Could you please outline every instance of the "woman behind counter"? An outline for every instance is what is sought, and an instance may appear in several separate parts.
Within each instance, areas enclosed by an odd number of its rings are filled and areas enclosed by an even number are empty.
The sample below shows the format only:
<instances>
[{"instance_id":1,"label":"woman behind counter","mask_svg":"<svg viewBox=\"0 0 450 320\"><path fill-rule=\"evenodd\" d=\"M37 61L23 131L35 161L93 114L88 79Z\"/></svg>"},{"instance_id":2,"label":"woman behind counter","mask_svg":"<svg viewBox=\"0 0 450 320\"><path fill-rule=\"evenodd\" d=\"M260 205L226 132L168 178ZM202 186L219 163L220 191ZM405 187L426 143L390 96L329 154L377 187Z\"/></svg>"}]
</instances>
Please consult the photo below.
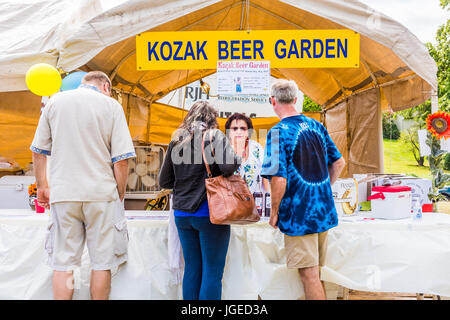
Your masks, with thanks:
<instances>
[{"instance_id":1,"label":"woman behind counter","mask_svg":"<svg viewBox=\"0 0 450 320\"><path fill-rule=\"evenodd\" d=\"M205 136L205 154L213 176L229 176L239 168L241 160L234 152L226 136L220 130L208 130L218 128L218 112L208 101L198 101L193 105L180 126L169 145L159 177L159 183L162 188L173 189L173 205L175 220L183 252L185 263L183 283L183 299L188 300L221 300L223 274L230 237L230 225L215 225L210 222L205 181L207 174L201 150L203 132L209 131ZM211 141L214 151L214 156L211 152ZM214 132L210 140L209 132Z\"/></svg>"},{"instance_id":2,"label":"woman behind counter","mask_svg":"<svg viewBox=\"0 0 450 320\"><path fill-rule=\"evenodd\" d=\"M242 158L242 163L236 173L244 177L252 194L256 192L260 188L261 193L269 192L269 185L268 180L260 176L264 155L264 149L258 142L249 139L250 133L253 129L253 125L251 119L243 114L239 113L233 113L228 119L225 125L226 133L231 143L236 154Z\"/></svg>"}]
</instances>

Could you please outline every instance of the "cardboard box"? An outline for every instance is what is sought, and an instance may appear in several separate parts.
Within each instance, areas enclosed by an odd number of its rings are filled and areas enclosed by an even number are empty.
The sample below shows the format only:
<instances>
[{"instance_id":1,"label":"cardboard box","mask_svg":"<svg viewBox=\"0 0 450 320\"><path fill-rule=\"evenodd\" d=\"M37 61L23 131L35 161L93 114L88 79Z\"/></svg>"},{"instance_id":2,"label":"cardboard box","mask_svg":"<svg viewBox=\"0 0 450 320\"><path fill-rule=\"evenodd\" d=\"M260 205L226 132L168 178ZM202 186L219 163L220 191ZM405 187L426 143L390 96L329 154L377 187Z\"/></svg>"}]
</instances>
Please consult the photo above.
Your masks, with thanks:
<instances>
[{"instance_id":1,"label":"cardboard box","mask_svg":"<svg viewBox=\"0 0 450 320\"><path fill-rule=\"evenodd\" d=\"M367 185L370 179L366 180L369 176L369 174L353 174L353 178L357 181L358 187L358 203L361 203L367 201L367 198L370 193L368 193L368 187Z\"/></svg>"},{"instance_id":2,"label":"cardboard box","mask_svg":"<svg viewBox=\"0 0 450 320\"><path fill-rule=\"evenodd\" d=\"M338 216L347 216L352 215L358 212L358 185L356 180L351 178L346 179L338 179L332 186L333 198Z\"/></svg>"}]
</instances>

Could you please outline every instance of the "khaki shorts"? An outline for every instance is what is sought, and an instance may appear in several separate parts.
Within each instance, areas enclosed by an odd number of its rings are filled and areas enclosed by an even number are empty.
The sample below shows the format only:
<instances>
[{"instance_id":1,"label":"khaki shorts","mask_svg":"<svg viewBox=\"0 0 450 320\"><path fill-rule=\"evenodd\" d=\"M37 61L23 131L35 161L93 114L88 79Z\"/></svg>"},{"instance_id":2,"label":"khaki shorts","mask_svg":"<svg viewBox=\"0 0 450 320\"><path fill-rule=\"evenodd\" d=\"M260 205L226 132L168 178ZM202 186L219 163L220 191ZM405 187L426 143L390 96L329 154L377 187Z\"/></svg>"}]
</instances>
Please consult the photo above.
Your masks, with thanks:
<instances>
[{"instance_id":1,"label":"khaki shorts","mask_svg":"<svg viewBox=\"0 0 450 320\"><path fill-rule=\"evenodd\" d=\"M82 255L86 241L92 270L112 270L127 260L128 235L126 218L124 213L123 202L117 200L108 202L61 202L51 204L49 223L45 245L48 255L48 265L57 271L68 271L80 267Z\"/></svg>"},{"instance_id":2,"label":"khaki shorts","mask_svg":"<svg viewBox=\"0 0 450 320\"><path fill-rule=\"evenodd\" d=\"M328 231L325 232L310 234L302 236L290 236L285 234L284 237L285 246L287 261L286 263L288 268L305 268L317 266L323 266L325 263L325 259L327 251L327 241Z\"/></svg>"}]
</instances>

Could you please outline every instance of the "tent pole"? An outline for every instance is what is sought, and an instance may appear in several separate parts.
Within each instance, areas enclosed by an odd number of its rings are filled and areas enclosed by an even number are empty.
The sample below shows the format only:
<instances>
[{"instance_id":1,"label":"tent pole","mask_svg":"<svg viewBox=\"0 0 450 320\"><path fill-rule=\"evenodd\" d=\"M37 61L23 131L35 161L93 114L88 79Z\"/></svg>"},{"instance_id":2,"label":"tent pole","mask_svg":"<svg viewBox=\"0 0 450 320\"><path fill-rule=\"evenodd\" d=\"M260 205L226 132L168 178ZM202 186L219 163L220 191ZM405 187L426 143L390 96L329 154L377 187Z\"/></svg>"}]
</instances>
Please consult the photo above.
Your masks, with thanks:
<instances>
[{"instance_id":1,"label":"tent pole","mask_svg":"<svg viewBox=\"0 0 450 320\"><path fill-rule=\"evenodd\" d=\"M433 89L431 93L431 112L434 113L438 111L439 111L438 98L437 91Z\"/></svg>"},{"instance_id":2,"label":"tent pole","mask_svg":"<svg viewBox=\"0 0 450 320\"><path fill-rule=\"evenodd\" d=\"M377 86L377 119L378 147L378 152L379 156L378 157L379 169L379 173L384 173L384 158L383 137L382 117L381 102L381 90L379 86Z\"/></svg>"},{"instance_id":3,"label":"tent pole","mask_svg":"<svg viewBox=\"0 0 450 320\"><path fill-rule=\"evenodd\" d=\"M110 78L111 82L112 82L120 67L126 60L134 54L136 53L136 50L133 50L129 53L123 58L120 61L116 66L110 75Z\"/></svg>"},{"instance_id":4,"label":"tent pole","mask_svg":"<svg viewBox=\"0 0 450 320\"><path fill-rule=\"evenodd\" d=\"M153 100L146 98L142 97L134 93L120 89L113 87L112 90L116 90L114 91L119 92L125 94L130 95L147 102L151 102Z\"/></svg>"},{"instance_id":5,"label":"tent pole","mask_svg":"<svg viewBox=\"0 0 450 320\"><path fill-rule=\"evenodd\" d=\"M346 140L347 158L348 156L346 167L346 172L343 172L343 176L347 177L351 177L353 173L350 172L350 165L351 145L351 138L350 123L351 119L350 114L351 109L350 111L349 99L347 98L345 99L346 107L345 105L346 119Z\"/></svg>"},{"instance_id":6,"label":"tent pole","mask_svg":"<svg viewBox=\"0 0 450 320\"><path fill-rule=\"evenodd\" d=\"M242 0L241 15L240 30L243 30L244 15L245 13L245 1L247 0Z\"/></svg>"},{"instance_id":7,"label":"tent pole","mask_svg":"<svg viewBox=\"0 0 450 320\"><path fill-rule=\"evenodd\" d=\"M380 84L378 84L378 87L383 87L387 86L400 82L409 80L414 78L417 77L417 74L415 74L404 78L398 79L384 83ZM362 93L366 91L371 90L377 88L376 84L375 86L370 87L362 90L360 91L354 92L347 96L349 97ZM343 99L337 101L333 103L328 107L325 109L326 111L331 109L335 107L338 104L343 101L344 97Z\"/></svg>"},{"instance_id":8,"label":"tent pole","mask_svg":"<svg viewBox=\"0 0 450 320\"><path fill-rule=\"evenodd\" d=\"M147 117L147 122L146 139L146 143L149 143L150 141L150 132L151 114L151 107L153 100L149 101Z\"/></svg>"},{"instance_id":9,"label":"tent pole","mask_svg":"<svg viewBox=\"0 0 450 320\"><path fill-rule=\"evenodd\" d=\"M375 76L371 70L369 66L366 61L362 58L359 59L361 60L362 64L366 70L370 75L376 87L378 84L378 82Z\"/></svg>"},{"instance_id":10,"label":"tent pole","mask_svg":"<svg viewBox=\"0 0 450 320\"><path fill-rule=\"evenodd\" d=\"M131 108L130 103L131 99L130 98L130 94L128 94L127 97L127 112L126 116L128 126L130 122L130 118Z\"/></svg>"},{"instance_id":11,"label":"tent pole","mask_svg":"<svg viewBox=\"0 0 450 320\"><path fill-rule=\"evenodd\" d=\"M282 17L256 4L252 3L250 3L250 6L264 12L265 13L271 16L281 20L286 23L291 25L299 29L305 29L304 27L297 24Z\"/></svg>"},{"instance_id":12,"label":"tent pole","mask_svg":"<svg viewBox=\"0 0 450 320\"><path fill-rule=\"evenodd\" d=\"M377 119L376 117L377 125L377 130L378 138L377 136L378 144L378 161L379 173L384 173L384 156L382 124L382 120L381 99L381 90L377 80L375 76L367 63L364 59L361 59L362 64L369 73L372 79L377 90Z\"/></svg>"},{"instance_id":13,"label":"tent pole","mask_svg":"<svg viewBox=\"0 0 450 320\"><path fill-rule=\"evenodd\" d=\"M240 5L240 3L239 2L235 2L229 6L227 6L203 18L181 28L175 31L184 31L188 29L193 26L197 25L203 22L203 21L211 19L211 18L216 16L227 10L233 9L235 7ZM201 25L204 26L206 25ZM242 0L244 1L246 0Z\"/></svg>"}]
</instances>

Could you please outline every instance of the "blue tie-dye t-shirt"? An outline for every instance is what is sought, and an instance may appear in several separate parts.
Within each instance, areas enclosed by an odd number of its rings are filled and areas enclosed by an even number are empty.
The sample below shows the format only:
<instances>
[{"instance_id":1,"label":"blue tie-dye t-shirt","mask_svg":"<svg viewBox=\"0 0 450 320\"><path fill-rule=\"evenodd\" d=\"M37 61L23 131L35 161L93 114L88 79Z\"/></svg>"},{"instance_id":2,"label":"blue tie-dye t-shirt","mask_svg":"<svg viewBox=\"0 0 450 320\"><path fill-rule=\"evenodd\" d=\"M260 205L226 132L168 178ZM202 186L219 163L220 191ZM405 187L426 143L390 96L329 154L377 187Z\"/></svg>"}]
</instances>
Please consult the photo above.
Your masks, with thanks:
<instances>
[{"instance_id":1,"label":"blue tie-dye t-shirt","mask_svg":"<svg viewBox=\"0 0 450 320\"><path fill-rule=\"evenodd\" d=\"M298 115L285 118L276 125L269 131L266 142L265 153L261 176L269 179L273 176L279 176L287 179L286 190L280 204L278 216L278 226L281 232L291 236L296 236L327 231L338 224L337 214L334 203L329 176L328 166L339 159L341 155L324 126L317 121L302 115Z\"/></svg>"}]
</instances>

